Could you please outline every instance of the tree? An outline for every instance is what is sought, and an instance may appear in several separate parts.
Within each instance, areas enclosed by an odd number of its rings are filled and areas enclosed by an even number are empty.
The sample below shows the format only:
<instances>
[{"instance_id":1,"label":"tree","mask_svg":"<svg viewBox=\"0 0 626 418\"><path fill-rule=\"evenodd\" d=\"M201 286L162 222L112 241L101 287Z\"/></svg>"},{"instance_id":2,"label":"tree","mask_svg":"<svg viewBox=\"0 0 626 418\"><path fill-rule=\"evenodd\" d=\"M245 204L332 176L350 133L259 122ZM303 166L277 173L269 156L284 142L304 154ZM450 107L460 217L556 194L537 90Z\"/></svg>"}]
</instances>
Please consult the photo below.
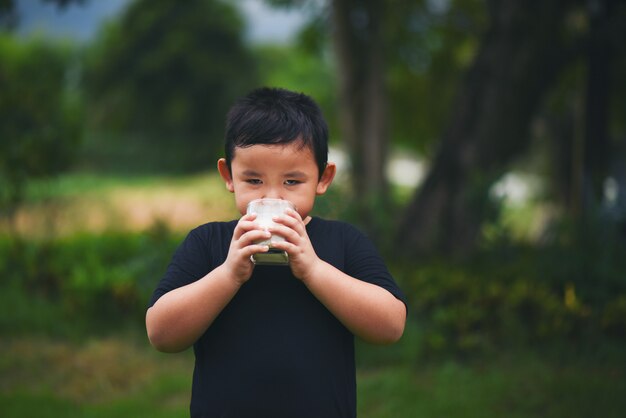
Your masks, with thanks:
<instances>
[{"instance_id":1,"label":"tree","mask_svg":"<svg viewBox=\"0 0 626 418\"><path fill-rule=\"evenodd\" d=\"M531 138L529 127L549 89L554 85L558 75L583 52L587 33L571 23L575 17L587 18L581 2L564 0L552 2L507 0L499 2L489 2L490 26L481 41L480 47L473 63L466 73L454 104L447 130L443 134L438 152L424 183L411 202L400 226L398 237L404 247L415 253L433 250L459 254L470 252L476 247L481 225L489 210L489 188L515 158L527 151Z\"/></svg>"},{"instance_id":2,"label":"tree","mask_svg":"<svg viewBox=\"0 0 626 418\"><path fill-rule=\"evenodd\" d=\"M491 200L489 192L494 182L509 169L513 162L528 154L532 141L531 122L542 116L542 106L566 70L582 60L589 71L585 117L587 129L583 156L585 187L598 197L606 172L608 143L604 132L609 122L607 104L610 99L610 74L617 56L614 46L623 44L623 13L619 13L623 0L599 0L586 3L580 0L561 0L552 2L508 0L485 2L487 18L481 36L473 47L474 35L465 30L467 41L462 55L474 57L458 82L454 81L459 68L456 57L448 55L445 62L429 63L438 54L427 53L422 56L413 48L421 42L437 45L450 35L462 14L481 16L479 2L459 0L449 3L450 26L441 29L431 23L436 13L427 14L424 9L433 8L434 3L397 0L392 3L351 0L332 0L331 5L340 94L343 132L353 161L352 174L362 219L369 225L375 224L376 211L371 209L369 197L386 188L379 158L385 160L387 133L391 131L407 143L417 144L426 153L436 144L426 180L411 200L399 224L396 242L410 253L438 252L464 254L476 248L483 223L496 213L497 203ZM442 93L425 112L423 97L410 97L411 92L423 93L427 88ZM442 124L441 116L448 103L447 95L458 86L447 120ZM391 96L395 126L389 131L388 101ZM566 144L574 144L573 136L561 132L549 135L554 138L565 135ZM425 76L414 77L409 73L422 70L423 63L427 62ZM273 3L297 5L300 1L274 0ZM432 121L425 121L423 114L431 116ZM407 69L406 65L415 65L416 69ZM403 108L416 110L404 113Z\"/></svg>"},{"instance_id":3,"label":"tree","mask_svg":"<svg viewBox=\"0 0 626 418\"><path fill-rule=\"evenodd\" d=\"M587 66L587 73L584 89L585 94L584 155L582 174L592 201L583 206L595 205L602 201L604 181L610 173L612 156L617 151L611 132L611 97L617 86L619 73L615 71L621 57L623 63L626 52L623 41L626 37L626 2L622 0L599 0L589 5L588 12L589 28L587 46L584 55Z\"/></svg>"},{"instance_id":4,"label":"tree","mask_svg":"<svg viewBox=\"0 0 626 418\"><path fill-rule=\"evenodd\" d=\"M395 25L389 25L386 48L389 69L386 76L389 91L390 137L394 145L417 152L425 161L431 159L442 131L448 121L449 111L463 74L469 66L478 46L479 37L486 29L486 15L483 2L474 0L457 0L452 2L396 1L389 18Z\"/></svg>"},{"instance_id":5,"label":"tree","mask_svg":"<svg viewBox=\"0 0 626 418\"><path fill-rule=\"evenodd\" d=\"M339 100L338 113L341 137L349 153L354 206L358 222L372 233L380 233L384 218L379 215L391 208L390 195L385 173L389 146L394 141L422 150L432 142L454 87L460 65L451 65L459 45L469 39L467 25L450 24L451 29L437 21L437 16L427 11L423 1L398 0L391 2L352 0L334 0L326 3L327 9L318 9L309 28L317 28L318 37L323 33L331 33L329 40L333 45ZM417 60L430 59L437 54L436 62L425 71L415 68ZM271 4L304 7L306 1L268 0ZM463 12L473 13L477 7L470 1L463 5ZM436 43L440 44L440 50L430 51L435 48ZM429 57L414 57L422 52ZM425 97L425 91L431 91L432 95Z\"/></svg>"},{"instance_id":6,"label":"tree","mask_svg":"<svg viewBox=\"0 0 626 418\"><path fill-rule=\"evenodd\" d=\"M386 71L385 42L384 38L387 8L386 3L375 0L333 0L332 5L333 38L338 66L340 125L343 137L350 155L352 185L359 219L364 225L368 225L371 232L379 232L375 229L380 219L378 210L388 206L388 188L385 176L385 167L388 150L388 120L387 107L388 93L385 78Z\"/></svg>"},{"instance_id":7,"label":"tree","mask_svg":"<svg viewBox=\"0 0 626 418\"><path fill-rule=\"evenodd\" d=\"M242 35L243 23L235 9L224 2L213 0L196 0L185 2L170 0L139 0L131 3L118 22L113 22L103 34L88 62L86 77L91 109L98 115L91 121L97 129L124 135L125 147L130 142L140 149L132 154L131 161L138 163L139 152L144 159L149 159L152 151L160 170L188 170L206 169L221 150L224 115L232 101L256 84L256 70L252 56L243 43Z\"/></svg>"},{"instance_id":8,"label":"tree","mask_svg":"<svg viewBox=\"0 0 626 418\"><path fill-rule=\"evenodd\" d=\"M380 232L378 227L381 219L379 215L381 209L388 207L388 188L385 175L385 167L388 141L387 86L385 80L387 68L387 60L385 56L385 33L389 22L386 17L389 10L385 2L374 0L330 0L325 4L328 8L318 8L317 12L323 14L328 13L330 17L324 22L326 30L330 30L337 71L336 75L338 92L338 113L340 134L349 154L354 205L358 221L372 233ZM273 5L283 7L305 7L307 0L266 0Z\"/></svg>"},{"instance_id":9,"label":"tree","mask_svg":"<svg viewBox=\"0 0 626 418\"><path fill-rule=\"evenodd\" d=\"M69 54L65 48L47 44L39 40L19 42L8 36L1 36L0 41L0 122L0 211L11 222L15 211L23 201L26 183L31 179L56 174L68 168L72 162L82 135L82 119L77 93L68 87L67 81Z\"/></svg>"}]
</instances>

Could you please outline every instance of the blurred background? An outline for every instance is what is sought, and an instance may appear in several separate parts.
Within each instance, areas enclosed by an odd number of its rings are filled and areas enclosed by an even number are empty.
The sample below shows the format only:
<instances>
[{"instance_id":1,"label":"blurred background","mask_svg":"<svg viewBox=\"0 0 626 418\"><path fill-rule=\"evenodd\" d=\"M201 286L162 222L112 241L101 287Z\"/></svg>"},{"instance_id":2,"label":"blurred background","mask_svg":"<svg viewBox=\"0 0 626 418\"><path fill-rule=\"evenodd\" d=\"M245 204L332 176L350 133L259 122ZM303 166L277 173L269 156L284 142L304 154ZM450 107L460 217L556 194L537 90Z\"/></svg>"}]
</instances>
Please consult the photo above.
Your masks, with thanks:
<instances>
[{"instance_id":1,"label":"blurred background","mask_svg":"<svg viewBox=\"0 0 626 418\"><path fill-rule=\"evenodd\" d=\"M626 0L386 0L106 0L0 0L0 307L0 410L5 417L188 417L193 354L160 355L148 345L143 323L147 300L186 231L201 223L238 217L233 202L215 171L216 160L221 156L225 112L236 98L263 84L308 93L321 105L331 129L331 159L339 164L339 178L315 206L317 216L349 220L373 237L409 300L409 320L403 340L391 347L375 347L357 342L358 408L360 417L622 417L626 403L626 181Z\"/></svg>"}]
</instances>

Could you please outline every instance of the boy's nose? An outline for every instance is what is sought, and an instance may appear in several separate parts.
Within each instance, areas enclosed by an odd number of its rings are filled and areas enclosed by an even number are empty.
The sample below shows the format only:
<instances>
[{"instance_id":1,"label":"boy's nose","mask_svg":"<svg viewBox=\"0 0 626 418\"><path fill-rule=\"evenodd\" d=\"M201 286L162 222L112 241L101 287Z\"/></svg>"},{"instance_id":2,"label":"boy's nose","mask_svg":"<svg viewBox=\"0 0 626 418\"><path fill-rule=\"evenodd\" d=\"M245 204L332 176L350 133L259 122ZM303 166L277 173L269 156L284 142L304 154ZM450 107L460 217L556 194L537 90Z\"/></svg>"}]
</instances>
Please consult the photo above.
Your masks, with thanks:
<instances>
[{"instance_id":1,"label":"boy's nose","mask_svg":"<svg viewBox=\"0 0 626 418\"><path fill-rule=\"evenodd\" d=\"M279 191L272 190L268 190L264 195L263 198L274 199L283 199Z\"/></svg>"},{"instance_id":2,"label":"boy's nose","mask_svg":"<svg viewBox=\"0 0 626 418\"><path fill-rule=\"evenodd\" d=\"M283 197L281 189L278 187L270 187L272 186L265 188L265 192L263 198L268 199L282 199Z\"/></svg>"}]
</instances>

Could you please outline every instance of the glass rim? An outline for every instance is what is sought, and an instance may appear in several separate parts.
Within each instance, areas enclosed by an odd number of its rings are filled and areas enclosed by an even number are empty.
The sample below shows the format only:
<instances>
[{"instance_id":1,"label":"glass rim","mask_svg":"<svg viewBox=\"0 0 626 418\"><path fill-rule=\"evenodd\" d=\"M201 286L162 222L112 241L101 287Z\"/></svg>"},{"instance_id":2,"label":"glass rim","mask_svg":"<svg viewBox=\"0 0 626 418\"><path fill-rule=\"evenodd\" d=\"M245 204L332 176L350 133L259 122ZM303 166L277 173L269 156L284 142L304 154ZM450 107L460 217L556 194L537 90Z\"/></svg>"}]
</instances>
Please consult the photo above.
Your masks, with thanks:
<instances>
[{"instance_id":1,"label":"glass rim","mask_svg":"<svg viewBox=\"0 0 626 418\"><path fill-rule=\"evenodd\" d=\"M247 204L247 212L249 212L250 208L254 206L266 206L264 207L276 206L286 208L290 208L295 210L295 205L290 201L285 199L271 198L262 198L258 199L254 199Z\"/></svg>"}]
</instances>

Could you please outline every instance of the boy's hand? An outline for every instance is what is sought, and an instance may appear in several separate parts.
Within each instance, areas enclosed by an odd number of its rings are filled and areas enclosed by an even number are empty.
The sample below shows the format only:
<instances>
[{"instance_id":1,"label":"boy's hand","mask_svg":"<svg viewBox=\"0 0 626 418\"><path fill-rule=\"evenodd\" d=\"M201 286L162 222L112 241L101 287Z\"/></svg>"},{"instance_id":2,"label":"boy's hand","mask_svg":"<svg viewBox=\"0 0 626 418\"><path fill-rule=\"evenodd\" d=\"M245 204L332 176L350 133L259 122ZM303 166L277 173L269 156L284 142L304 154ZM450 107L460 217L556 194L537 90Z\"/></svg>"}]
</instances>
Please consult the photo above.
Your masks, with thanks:
<instances>
[{"instance_id":1,"label":"boy's hand","mask_svg":"<svg viewBox=\"0 0 626 418\"><path fill-rule=\"evenodd\" d=\"M306 225L297 211L288 208L283 216L276 217L272 220L280 226L270 228L269 231L285 238L286 242L277 242L273 244L274 248L280 249L286 251L289 257L289 264L292 271L295 276L304 282L313 274L320 260L314 250L306 231Z\"/></svg>"},{"instance_id":2,"label":"boy's hand","mask_svg":"<svg viewBox=\"0 0 626 418\"><path fill-rule=\"evenodd\" d=\"M242 217L235 227L227 258L222 266L229 271L229 276L233 279L240 285L246 282L250 277L253 271L254 265L250 258L252 254L266 252L270 249L267 245L258 245L253 243L255 242L268 239L271 235L270 232L260 228L258 224L253 221L256 219L256 214L247 214Z\"/></svg>"}]
</instances>

